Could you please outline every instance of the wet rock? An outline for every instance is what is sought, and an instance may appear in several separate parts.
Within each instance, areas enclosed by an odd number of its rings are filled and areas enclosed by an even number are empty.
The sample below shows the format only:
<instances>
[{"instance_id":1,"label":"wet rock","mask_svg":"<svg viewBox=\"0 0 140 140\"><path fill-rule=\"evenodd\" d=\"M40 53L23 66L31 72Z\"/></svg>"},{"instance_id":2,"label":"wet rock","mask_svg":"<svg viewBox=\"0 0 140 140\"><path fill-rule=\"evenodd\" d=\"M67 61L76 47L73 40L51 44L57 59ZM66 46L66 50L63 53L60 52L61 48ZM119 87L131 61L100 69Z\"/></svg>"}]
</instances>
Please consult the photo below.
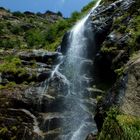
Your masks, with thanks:
<instances>
[{"instance_id":1,"label":"wet rock","mask_svg":"<svg viewBox=\"0 0 140 140\"><path fill-rule=\"evenodd\" d=\"M64 36L62 40L61 46L59 50L61 51L64 56L66 54L69 47L69 40L70 32L67 32Z\"/></svg>"},{"instance_id":2,"label":"wet rock","mask_svg":"<svg viewBox=\"0 0 140 140\"><path fill-rule=\"evenodd\" d=\"M31 52L21 52L18 54L20 58L21 59L26 61L35 60L38 62L46 63L49 64L53 62L51 61L55 61L58 57L60 54L57 52L50 52L43 50L35 50Z\"/></svg>"},{"instance_id":3,"label":"wet rock","mask_svg":"<svg viewBox=\"0 0 140 140\"><path fill-rule=\"evenodd\" d=\"M96 135L95 135L91 133L91 134L88 135L86 139L87 140L97 140Z\"/></svg>"},{"instance_id":4,"label":"wet rock","mask_svg":"<svg viewBox=\"0 0 140 140\"><path fill-rule=\"evenodd\" d=\"M46 131L54 130L60 128L61 126L61 122L64 117L62 113L54 112L50 112L52 113L43 113L39 114L41 115L40 119L39 123L40 121L40 126L41 130Z\"/></svg>"},{"instance_id":5,"label":"wet rock","mask_svg":"<svg viewBox=\"0 0 140 140\"><path fill-rule=\"evenodd\" d=\"M37 79L38 82L40 82L44 81L50 77L51 76L51 72L44 72L40 74L39 75Z\"/></svg>"},{"instance_id":6,"label":"wet rock","mask_svg":"<svg viewBox=\"0 0 140 140\"><path fill-rule=\"evenodd\" d=\"M14 82L18 84L20 84L26 81L27 82L36 81L37 77L37 75L35 75L29 72L27 74L27 72L21 75L16 74L18 73L2 73L2 79L3 83L2 81L3 85L6 81L6 83L9 82Z\"/></svg>"},{"instance_id":7,"label":"wet rock","mask_svg":"<svg viewBox=\"0 0 140 140\"><path fill-rule=\"evenodd\" d=\"M45 136L44 140L50 140L57 139L57 138L61 132L61 129L55 129L57 130L48 131L45 135Z\"/></svg>"}]
</instances>

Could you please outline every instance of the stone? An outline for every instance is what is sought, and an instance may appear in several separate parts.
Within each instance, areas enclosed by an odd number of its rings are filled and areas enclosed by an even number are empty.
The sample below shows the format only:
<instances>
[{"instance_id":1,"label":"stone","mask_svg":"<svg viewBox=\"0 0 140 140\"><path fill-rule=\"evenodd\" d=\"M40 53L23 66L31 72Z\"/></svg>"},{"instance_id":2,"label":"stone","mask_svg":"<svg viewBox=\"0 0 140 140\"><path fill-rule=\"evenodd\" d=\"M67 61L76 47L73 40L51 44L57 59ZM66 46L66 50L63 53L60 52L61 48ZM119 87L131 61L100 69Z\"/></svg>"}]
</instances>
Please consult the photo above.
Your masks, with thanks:
<instances>
[{"instance_id":1,"label":"stone","mask_svg":"<svg viewBox=\"0 0 140 140\"><path fill-rule=\"evenodd\" d=\"M127 65L128 69L127 81L126 86L124 97L122 97L122 103L120 107L121 111L126 114L135 116L140 117L140 55L139 53L136 59L137 60L131 60L131 65L130 63L129 65L130 61L129 61Z\"/></svg>"}]
</instances>

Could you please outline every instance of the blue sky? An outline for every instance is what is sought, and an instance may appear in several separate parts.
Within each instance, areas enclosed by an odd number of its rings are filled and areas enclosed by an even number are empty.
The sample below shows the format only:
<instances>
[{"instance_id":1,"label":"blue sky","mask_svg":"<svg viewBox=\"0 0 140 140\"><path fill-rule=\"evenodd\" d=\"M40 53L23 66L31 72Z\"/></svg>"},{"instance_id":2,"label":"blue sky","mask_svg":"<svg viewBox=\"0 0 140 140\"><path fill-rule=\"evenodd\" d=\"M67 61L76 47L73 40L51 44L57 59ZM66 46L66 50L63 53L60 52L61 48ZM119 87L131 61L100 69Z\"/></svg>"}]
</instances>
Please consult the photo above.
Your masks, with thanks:
<instances>
[{"instance_id":1,"label":"blue sky","mask_svg":"<svg viewBox=\"0 0 140 140\"><path fill-rule=\"evenodd\" d=\"M62 12L65 17L71 16L69 15L74 11L80 11L81 8L92 0L0 0L0 7L3 7L11 10L12 11L20 11L24 12L24 11L41 12L45 12L46 10L50 10L55 12L60 11Z\"/></svg>"}]
</instances>

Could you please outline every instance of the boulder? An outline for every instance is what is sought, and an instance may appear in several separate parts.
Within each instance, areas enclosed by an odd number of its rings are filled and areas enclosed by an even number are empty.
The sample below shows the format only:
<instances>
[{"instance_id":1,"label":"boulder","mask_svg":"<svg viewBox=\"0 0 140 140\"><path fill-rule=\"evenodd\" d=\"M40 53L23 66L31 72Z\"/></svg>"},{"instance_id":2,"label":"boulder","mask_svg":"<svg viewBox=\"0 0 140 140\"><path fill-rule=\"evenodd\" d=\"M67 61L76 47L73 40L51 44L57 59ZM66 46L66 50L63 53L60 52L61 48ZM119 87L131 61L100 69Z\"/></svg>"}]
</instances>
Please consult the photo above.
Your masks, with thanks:
<instances>
[{"instance_id":1,"label":"boulder","mask_svg":"<svg viewBox=\"0 0 140 140\"><path fill-rule=\"evenodd\" d=\"M37 60L35 61L45 63L49 64L55 61L56 59L57 61L57 59L60 54L61 53L55 52L50 52L43 50L35 50L31 52L22 52L18 53L19 56L21 60L29 61L32 60Z\"/></svg>"}]
</instances>

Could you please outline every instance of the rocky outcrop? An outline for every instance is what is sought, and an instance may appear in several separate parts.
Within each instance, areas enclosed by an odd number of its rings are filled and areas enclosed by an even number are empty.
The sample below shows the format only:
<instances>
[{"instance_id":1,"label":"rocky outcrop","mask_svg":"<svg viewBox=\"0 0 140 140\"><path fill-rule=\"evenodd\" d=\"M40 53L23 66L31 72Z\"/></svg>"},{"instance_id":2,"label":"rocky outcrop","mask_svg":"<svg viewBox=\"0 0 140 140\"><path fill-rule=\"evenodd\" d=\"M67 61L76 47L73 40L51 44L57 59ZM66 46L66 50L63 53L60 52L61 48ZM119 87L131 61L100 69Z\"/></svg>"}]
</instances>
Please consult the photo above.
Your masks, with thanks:
<instances>
[{"instance_id":1,"label":"rocky outcrop","mask_svg":"<svg viewBox=\"0 0 140 140\"><path fill-rule=\"evenodd\" d=\"M99 50L96 56L95 61L95 72L96 76L95 76L97 87L102 88L103 86L105 90L108 90L106 94L102 96L105 98L98 102L96 111L95 120L99 131L101 131L104 120L107 115L106 113L111 106L115 105L119 106L121 111L125 114L139 117L139 78L139 55L135 51L139 50L140 45L137 41L131 44L131 41L134 39L132 34L135 34L135 31L130 32L128 28L132 28L133 31L133 23L137 24L135 20L138 18L139 12L138 8L133 7L139 7L139 1L127 0L128 1L119 0L112 4L108 5L106 4L99 7L100 11L95 14L92 19L96 30L95 31L95 39L97 34L97 45L99 41ZM104 27L109 27L105 35L103 32ZM134 52L137 59L132 59L131 57ZM102 40L98 37L98 34L100 35ZM134 37L139 38L139 35ZM138 17L136 19L132 16ZM109 23L105 22L109 20ZM101 36L100 34L101 30Z\"/></svg>"},{"instance_id":2,"label":"rocky outcrop","mask_svg":"<svg viewBox=\"0 0 140 140\"><path fill-rule=\"evenodd\" d=\"M35 61L49 64L50 63L51 64L55 62L57 60L58 56L62 55L61 54L56 52L50 52L43 50L34 50L31 52L22 52L18 53L20 59L27 61L33 60L37 60Z\"/></svg>"},{"instance_id":3,"label":"rocky outcrop","mask_svg":"<svg viewBox=\"0 0 140 140\"><path fill-rule=\"evenodd\" d=\"M128 62L127 65L128 70L127 71L127 78L126 87L124 95L122 95L122 104L120 106L121 111L125 114L130 115L136 116L139 117L140 115L140 84L139 86L140 80L140 54L137 54L136 58L133 59Z\"/></svg>"}]
</instances>

